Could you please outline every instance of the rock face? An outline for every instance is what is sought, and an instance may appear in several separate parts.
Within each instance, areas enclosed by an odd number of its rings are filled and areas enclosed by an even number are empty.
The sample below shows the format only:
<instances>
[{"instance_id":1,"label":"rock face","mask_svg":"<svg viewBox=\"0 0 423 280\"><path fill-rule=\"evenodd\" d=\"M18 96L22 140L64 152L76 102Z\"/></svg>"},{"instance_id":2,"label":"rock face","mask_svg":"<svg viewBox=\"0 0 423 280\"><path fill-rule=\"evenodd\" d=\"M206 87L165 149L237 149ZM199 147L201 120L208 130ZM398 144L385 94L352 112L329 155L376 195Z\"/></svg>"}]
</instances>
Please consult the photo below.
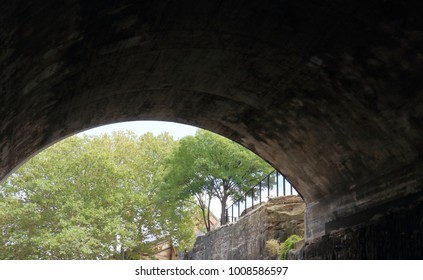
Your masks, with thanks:
<instances>
[{"instance_id":1,"label":"rock face","mask_svg":"<svg viewBox=\"0 0 423 280\"><path fill-rule=\"evenodd\" d=\"M235 223L224 226L204 236L198 237L191 254L191 259L198 260L223 260L228 259L232 260L247 259L270 259L265 249L266 240L275 239L283 241L292 234L304 235L304 214L305 204L299 196L287 196L274 199L262 205L256 209L250 212Z\"/></svg>"}]
</instances>

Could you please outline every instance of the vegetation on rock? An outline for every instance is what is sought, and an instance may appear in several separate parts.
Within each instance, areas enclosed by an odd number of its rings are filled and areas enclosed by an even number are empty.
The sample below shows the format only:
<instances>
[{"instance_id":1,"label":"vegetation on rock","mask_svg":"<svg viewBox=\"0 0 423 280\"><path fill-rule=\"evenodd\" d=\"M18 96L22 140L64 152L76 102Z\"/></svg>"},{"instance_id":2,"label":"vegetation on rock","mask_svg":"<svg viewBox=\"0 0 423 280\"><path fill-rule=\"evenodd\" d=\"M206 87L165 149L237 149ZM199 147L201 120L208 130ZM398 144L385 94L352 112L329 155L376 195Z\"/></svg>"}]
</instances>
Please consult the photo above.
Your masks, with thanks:
<instances>
[{"instance_id":1,"label":"vegetation on rock","mask_svg":"<svg viewBox=\"0 0 423 280\"><path fill-rule=\"evenodd\" d=\"M271 257L275 257L279 255L280 253L280 243L275 239L271 239L266 241L266 245L265 246L267 254Z\"/></svg>"},{"instance_id":2,"label":"vegetation on rock","mask_svg":"<svg viewBox=\"0 0 423 280\"><path fill-rule=\"evenodd\" d=\"M289 251L294 248L295 243L303 239L304 238L297 235L292 235L286 239L280 246L280 254L279 258L282 260L286 260L287 256Z\"/></svg>"}]
</instances>

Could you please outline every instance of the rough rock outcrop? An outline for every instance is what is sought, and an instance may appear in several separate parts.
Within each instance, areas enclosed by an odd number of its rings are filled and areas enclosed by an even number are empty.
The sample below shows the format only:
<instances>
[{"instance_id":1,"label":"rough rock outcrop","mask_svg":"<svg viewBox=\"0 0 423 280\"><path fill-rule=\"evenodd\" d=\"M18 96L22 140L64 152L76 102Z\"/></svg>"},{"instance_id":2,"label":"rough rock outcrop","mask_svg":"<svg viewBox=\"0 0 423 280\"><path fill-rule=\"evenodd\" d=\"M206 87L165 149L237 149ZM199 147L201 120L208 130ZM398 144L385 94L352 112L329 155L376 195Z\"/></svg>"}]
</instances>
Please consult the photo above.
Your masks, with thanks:
<instances>
[{"instance_id":1,"label":"rough rock outcrop","mask_svg":"<svg viewBox=\"0 0 423 280\"><path fill-rule=\"evenodd\" d=\"M283 241L292 234L304 235L304 214L305 204L299 196L287 196L274 199L262 205L245 215L235 223L224 226L203 236L198 237L191 254L191 259L200 260L210 259L211 260L217 260L228 259L232 260L243 259L270 259L265 249L266 241L272 239Z\"/></svg>"}]
</instances>

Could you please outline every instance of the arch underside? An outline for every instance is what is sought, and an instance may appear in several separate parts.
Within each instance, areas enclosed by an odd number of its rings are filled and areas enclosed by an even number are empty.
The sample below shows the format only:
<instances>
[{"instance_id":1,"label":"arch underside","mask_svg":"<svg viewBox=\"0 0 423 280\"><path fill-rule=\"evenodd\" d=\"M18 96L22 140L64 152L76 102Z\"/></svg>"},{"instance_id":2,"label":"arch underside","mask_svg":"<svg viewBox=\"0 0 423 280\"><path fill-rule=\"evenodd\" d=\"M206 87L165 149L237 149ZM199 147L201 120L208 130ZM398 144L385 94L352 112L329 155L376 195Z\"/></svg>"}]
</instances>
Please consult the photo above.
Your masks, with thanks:
<instances>
[{"instance_id":1,"label":"arch underside","mask_svg":"<svg viewBox=\"0 0 423 280\"><path fill-rule=\"evenodd\" d=\"M366 188L369 197L381 191L366 183L388 174L420 163L423 150L423 98L421 74L423 70L423 39L421 3L403 5L398 1L368 1L364 4L352 2L342 4L335 1L250 1L234 1L218 3L213 1L66 1L60 4L54 1L1 3L3 13L0 17L1 70L0 81L0 177L4 178L25 160L50 144L82 130L110 123L134 120L153 120L174 121L208 129L236 141L254 151L287 176L304 198L310 208L336 197L335 207L356 200L356 188ZM405 194L421 191L421 183L401 189ZM334 218L333 210L324 208L329 214L328 221Z\"/></svg>"}]
</instances>

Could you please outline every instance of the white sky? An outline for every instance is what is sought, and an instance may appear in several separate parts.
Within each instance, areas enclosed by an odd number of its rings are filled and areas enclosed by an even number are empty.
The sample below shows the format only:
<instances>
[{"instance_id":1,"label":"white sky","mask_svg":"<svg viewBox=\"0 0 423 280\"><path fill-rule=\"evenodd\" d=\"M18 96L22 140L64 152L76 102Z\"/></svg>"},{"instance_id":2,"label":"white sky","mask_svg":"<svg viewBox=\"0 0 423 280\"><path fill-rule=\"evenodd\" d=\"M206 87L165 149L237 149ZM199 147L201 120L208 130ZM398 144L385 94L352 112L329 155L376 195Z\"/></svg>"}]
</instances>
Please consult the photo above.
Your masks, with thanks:
<instances>
[{"instance_id":1,"label":"white sky","mask_svg":"<svg viewBox=\"0 0 423 280\"><path fill-rule=\"evenodd\" d=\"M79 135L85 134L88 135L97 136L106 133L110 133L113 131L125 131L130 130L139 135L145 134L147 132L152 132L156 136L164 132L169 132L175 139L179 139L189 135L195 135L197 128L192 126L171 122L150 121L134 121L130 122L125 122L102 126L79 133Z\"/></svg>"}]
</instances>

